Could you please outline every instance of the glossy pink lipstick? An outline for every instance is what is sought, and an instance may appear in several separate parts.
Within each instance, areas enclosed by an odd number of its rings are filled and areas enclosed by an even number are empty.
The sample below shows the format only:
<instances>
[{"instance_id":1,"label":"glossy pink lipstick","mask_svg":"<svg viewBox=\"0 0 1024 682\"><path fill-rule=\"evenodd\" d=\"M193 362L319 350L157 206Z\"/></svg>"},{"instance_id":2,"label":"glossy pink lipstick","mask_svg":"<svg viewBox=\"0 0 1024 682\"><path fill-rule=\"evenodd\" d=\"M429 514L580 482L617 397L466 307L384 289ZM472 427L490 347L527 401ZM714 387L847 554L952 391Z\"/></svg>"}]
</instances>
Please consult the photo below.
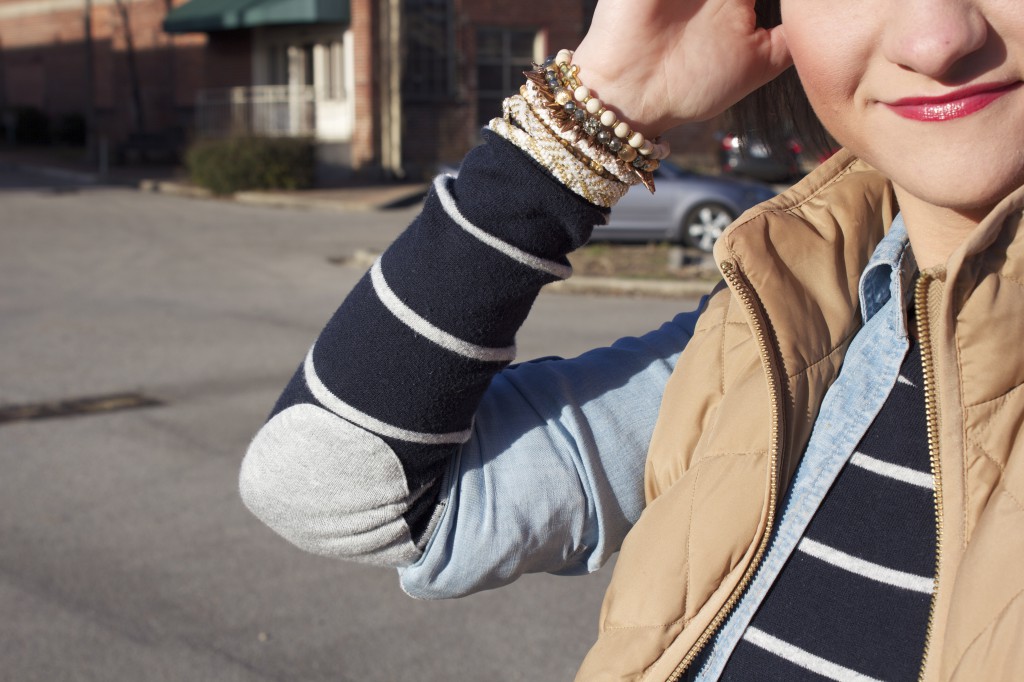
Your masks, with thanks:
<instances>
[{"instance_id":1,"label":"glossy pink lipstick","mask_svg":"<svg viewBox=\"0 0 1024 682\"><path fill-rule=\"evenodd\" d=\"M897 114L910 120L935 122L952 120L962 118L978 112L1008 93L1019 88L1023 83L1016 82L1008 85L984 84L955 91L939 97L911 97L884 104Z\"/></svg>"}]
</instances>

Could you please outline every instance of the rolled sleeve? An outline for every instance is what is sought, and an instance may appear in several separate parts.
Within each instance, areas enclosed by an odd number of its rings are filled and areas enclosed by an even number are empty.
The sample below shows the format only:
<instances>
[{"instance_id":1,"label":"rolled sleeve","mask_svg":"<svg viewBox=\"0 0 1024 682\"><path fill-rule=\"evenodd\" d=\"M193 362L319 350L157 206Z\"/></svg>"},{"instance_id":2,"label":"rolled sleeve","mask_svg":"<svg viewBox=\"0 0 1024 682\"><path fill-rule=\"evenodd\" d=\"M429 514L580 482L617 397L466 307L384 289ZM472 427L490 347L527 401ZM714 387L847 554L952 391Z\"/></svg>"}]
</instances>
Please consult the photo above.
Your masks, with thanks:
<instances>
[{"instance_id":1,"label":"rolled sleeve","mask_svg":"<svg viewBox=\"0 0 1024 682\"><path fill-rule=\"evenodd\" d=\"M443 512L420 560L400 571L402 588L413 597L428 599L455 597L508 584L527 572L579 574L597 571L617 550L644 507L643 475L646 455L666 383L685 344L692 334L698 312L682 314L644 337L624 339L571 360L545 359L510 367L494 379L477 412L472 436L452 461L444 486Z\"/></svg>"}]
</instances>

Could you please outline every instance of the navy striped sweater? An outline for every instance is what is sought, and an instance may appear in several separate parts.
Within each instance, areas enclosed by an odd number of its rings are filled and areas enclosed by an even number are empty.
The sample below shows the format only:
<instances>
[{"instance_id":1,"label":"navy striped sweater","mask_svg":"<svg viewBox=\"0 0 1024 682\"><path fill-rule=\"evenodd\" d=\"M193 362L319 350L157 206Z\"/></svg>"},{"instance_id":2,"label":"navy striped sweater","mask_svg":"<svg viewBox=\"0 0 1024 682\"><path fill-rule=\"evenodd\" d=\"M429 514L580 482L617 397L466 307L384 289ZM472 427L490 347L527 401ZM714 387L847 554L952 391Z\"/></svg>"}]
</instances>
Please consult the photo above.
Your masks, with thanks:
<instances>
[{"instance_id":1,"label":"navy striped sweater","mask_svg":"<svg viewBox=\"0 0 1024 682\"><path fill-rule=\"evenodd\" d=\"M376 517L315 533L339 538L335 547L305 538L301 523L328 523L319 519L293 520L302 505L289 503L288 496L310 496L280 473L272 455L259 456L275 447L272 433L259 434L243 465L242 494L251 510L286 537L309 551L398 566L411 564L419 555L440 512L438 498L451 457L469 437L474 414L492 378L515 358L514 338L543 286L572 274L565 255L585 244L594 225L607 222L608 210L591 204L569 191L511 143L485 130L485 143L466 155L458 178L438 177L420 215L354 288L328 323L273 409L270 419L289 409L320 406L384 440L384 447L366 444L370 451L392 450L401 468L364 479L372 486L395 477L394 490L381 490L365 506L403 505L404 528L379 523ZM306 421L292 430L326 432ZM377 543L383 548L377 557L368 549ZM268 478L279 490L266 494ZM351 474L350 469L338 468L339 478ZM354 433L330 438L364 438ZM354 534L360 539L350 542L341 536Z\"/></svg>"},{"instance_id":2,"label":"navy striped sweater","mask_svg":"<svg viewBox=\"0 0 1024 682\"><path fill-rule=\"evenodd\" d=\"M892 392L818 510L794 553L767 595L729 661L721 679L732 681L777 680L816 682L823 680L916 681L922 658L936 566L936 522L933 479L928 446L920 346L912 344Z\"/></svg>"}]
</instances>

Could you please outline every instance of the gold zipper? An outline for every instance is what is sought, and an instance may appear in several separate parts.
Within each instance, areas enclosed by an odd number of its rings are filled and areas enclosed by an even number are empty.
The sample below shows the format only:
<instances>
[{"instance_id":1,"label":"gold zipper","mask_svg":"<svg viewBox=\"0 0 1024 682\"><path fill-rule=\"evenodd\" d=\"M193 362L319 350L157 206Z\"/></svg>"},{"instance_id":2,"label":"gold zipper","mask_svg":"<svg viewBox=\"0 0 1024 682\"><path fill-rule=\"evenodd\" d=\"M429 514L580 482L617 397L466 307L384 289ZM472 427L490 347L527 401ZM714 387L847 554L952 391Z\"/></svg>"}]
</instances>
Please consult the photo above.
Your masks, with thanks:
<instances>
[{"instance_id":1,"label":"gold zipper","mask_svg":"<svg viewBox=\"0 0 1024 682\"><path fill-rule=\"evenodd\" d=\"M683 674L725 621L753 578L767 549L774 523L777 501L780 440L783 418L780 406L782 402L782 386L776 375L774 352L770 341L764 316L748 283L733 262L725 261L720 264L722 274L742 303L753 325L768 383L771 413L771 427L769 451L770 459L770 481L769 504L765 530L755 554L739 583L718 613L670 676L666 682L678 682Z\"/></svg>"},{"instance_id":2,"label":"gold zipper","mask_svg":"<svg viewBox=\"0 0 1024 682\"><path fill-rule=\"evenodd\" d=\"M915 309L918 338L921 354L925 402L928 446L934 485L936 536L935 572L924 647L918 681L923 682L932 637L937 597L942 538L943 503L939 453L938 414L930 331L930 322L927 309L928 295L928 285L932 278L922 274L918 279L915 290Z\"/></svg>"}]
</instances>

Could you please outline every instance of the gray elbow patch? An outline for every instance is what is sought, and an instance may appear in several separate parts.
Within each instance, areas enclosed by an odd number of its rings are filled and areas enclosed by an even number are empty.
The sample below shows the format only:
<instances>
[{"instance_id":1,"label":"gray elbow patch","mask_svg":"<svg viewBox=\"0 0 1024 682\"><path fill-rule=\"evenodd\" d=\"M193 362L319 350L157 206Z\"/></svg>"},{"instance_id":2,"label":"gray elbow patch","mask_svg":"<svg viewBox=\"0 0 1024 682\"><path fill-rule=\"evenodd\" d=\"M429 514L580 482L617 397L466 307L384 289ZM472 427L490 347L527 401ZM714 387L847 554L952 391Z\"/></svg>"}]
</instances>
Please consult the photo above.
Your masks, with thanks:
<instances>
[{"instance_id":1,"label":"gray elbow patch","mask_svg":"<svg viewBox=\"0 0 1024 682\"><path fill-rule=\"evenodd\" d=\"M403 468L394 452L381 438L315 405L300 403L274 416L257 434L247 451L240 474L240 492L246 506L266 524L298 547L317 554L389 566L406 566L417 560L421 553L414 544L403 516L410 503L410 494Z\"/></svg>"}]
</instances>

